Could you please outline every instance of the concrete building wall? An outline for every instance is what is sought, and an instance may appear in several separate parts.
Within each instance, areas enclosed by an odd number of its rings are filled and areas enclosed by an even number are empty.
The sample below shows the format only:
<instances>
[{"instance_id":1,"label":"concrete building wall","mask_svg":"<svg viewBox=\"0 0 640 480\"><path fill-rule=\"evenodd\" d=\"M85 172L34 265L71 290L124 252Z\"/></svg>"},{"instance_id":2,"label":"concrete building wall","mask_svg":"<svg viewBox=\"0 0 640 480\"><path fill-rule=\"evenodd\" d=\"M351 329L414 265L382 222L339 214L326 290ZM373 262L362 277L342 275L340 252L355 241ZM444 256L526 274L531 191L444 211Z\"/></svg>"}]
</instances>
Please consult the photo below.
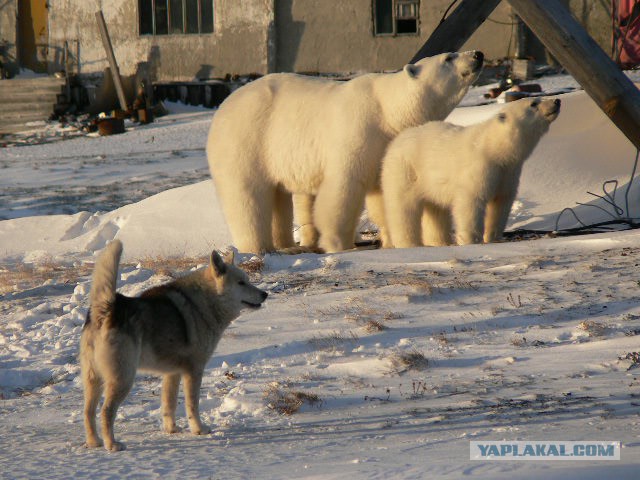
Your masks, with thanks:
<instances>
[{"instance_id":1,"label":"concrete building wall","mask_svg":"<svg viewBox=\"0 0 640 480\"><path fill-rule=\"evenodd\" d=\"M326 1L306 0L276 0L277 71L344 72L396 69L407 63L436 27L451 0L421 0L420 5L419 33L394 36L374 36L373 0ZM510 7L503 1L491 16L502 23L486 21L465 45L463 49L480 49L490 58L504 58L509 52L511 25L503 25L512 21Z\"/></svg>"},{"instance_id":2,"label":"concrete building wall","mask_svg":"<svg viewBox=\"0 0 640 480\"><path fill-rule=\"evenodd\" d=\"M95 12L102 8L111 35L116 57L123 75L133 75L142 65L155 80L186 80L221 77L229 73L266 73L274 71L290 71L331 73L398 69L408 61L436 27L451 0L420 0L419 31L417 35L375 36L373 32L373 0L214 0L214 33L198 35L139 35L138 0L49 0L49 46L47 56L49 72L64 69L63 50L66 40L76 63L72 69L83 74L101 73L107 65L106 57L97 28ZM515 54L515 39L511 11L507 2L502 2L462 49L481 49L491 60ZM606 52L610 54L611 36L610 3L599 0L562 0ZM0 5L0 38L15 71L19 40L17 21L18 0L1 0ZM529 52L542 61L546 60L544 48L533 42Z\"/></svg>"},{"instance_id":3,"label":"concrete building wall","mask_svg":"<svg viewBox=\"0 0 640 480\"><path fill-rule=\"evenodd\" d=\"M138 14L138 2L134 0L50 0L49 18L50 28L50 71L64 68L61 54L65 41L69 43L72 53L78 60L77 70L82 74L102 72L108 65L94 13L102 8L120 70L123 75L134 75L142 62L151 73L154 80L190 80L223 76L228 73L268 73L270 55L268 51L270 28L274 21L273 0L215 0L214 5L214 32L210 34L162 35L139 35Z\"/></svg>"},{"instance_id":4,"label":"concrete building wall","mask_svg":"<svg viewBox=\"0 0 640 480\"><path fill-rule=\"evenodd\" d=\"M3 51L3 57L0 57L0 60L8 69L11 74L15 74L18 70L17 57L17 18L18 0L6 0L0 3L0 47Z\"/></svg>"},{"instance_id":5,"label":"concrete building wall","mask_svg":"<svg viewBox=\"0 0 640 480\"><path fill-rule=\"evenodd\" d=\"M597 0L565 0L565 4L567 4L575 18L586 28L589 33L607 54L611 55L612 31L611 8L611 1Z\"/></svg>"}]
</instances>

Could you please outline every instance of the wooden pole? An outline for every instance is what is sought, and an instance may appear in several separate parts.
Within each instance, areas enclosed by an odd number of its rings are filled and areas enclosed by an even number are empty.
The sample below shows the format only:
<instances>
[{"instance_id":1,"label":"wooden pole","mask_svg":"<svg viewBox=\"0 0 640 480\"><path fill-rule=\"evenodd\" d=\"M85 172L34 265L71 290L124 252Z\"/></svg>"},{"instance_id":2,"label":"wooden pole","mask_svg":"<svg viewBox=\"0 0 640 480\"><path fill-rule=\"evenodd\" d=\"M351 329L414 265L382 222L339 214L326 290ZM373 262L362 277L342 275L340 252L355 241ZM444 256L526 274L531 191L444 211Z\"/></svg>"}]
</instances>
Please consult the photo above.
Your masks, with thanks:
<instances>
[{"instance_id":1,"label":"wooden pole","mask_svg":"<svg viewBox=\"0 0 640 480\"><path fill-rule=\"evenodd\" d=\"M640 149L640 92L575 19L559 0L508 0L515 11L555 57L580 84L596 103L635 146Z\"/></svg>"},{"instance_id":2,"label":"wooden pole","mask_svg":"<svg viewBox=\"0 0 640 480\"><path fill-rule=\"evenodd\" d=\"M110 68L119 102L120 106L123 111L127 111L128 107L122 84L118 66L115 57L102 10L100 10L95 14L97 20L104 48L106 52Z\"/></svg>"},{"instance_id":3,"label":"wooden pole","mask_svg":"<svg viewBox=\"0 0 640 480\"><path fill-rule=\"evenodd\" d=\"M429 38L408 63L414 63L425 57L431 56L446 52L458 51L477 29L483 23L499 4L501 0L463 0L459 6L440 24L436 28Z\"/></svg>"}]
</instances>

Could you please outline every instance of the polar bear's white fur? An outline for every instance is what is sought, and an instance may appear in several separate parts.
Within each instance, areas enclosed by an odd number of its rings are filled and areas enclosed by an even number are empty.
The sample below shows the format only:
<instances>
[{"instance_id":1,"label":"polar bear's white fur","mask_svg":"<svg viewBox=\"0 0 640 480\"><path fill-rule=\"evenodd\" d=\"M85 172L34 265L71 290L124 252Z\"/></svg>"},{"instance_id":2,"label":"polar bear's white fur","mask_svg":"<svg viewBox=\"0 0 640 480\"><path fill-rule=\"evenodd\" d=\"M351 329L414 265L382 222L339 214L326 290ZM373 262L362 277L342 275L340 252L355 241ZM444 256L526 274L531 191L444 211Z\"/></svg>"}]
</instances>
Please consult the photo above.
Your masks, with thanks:
<instances>
[{"instance_id":1,"label":"polar bear's white fur","mask_svg":"<svg viewBox=\"0 0 640 480\"><path fill-rule=\"evenodd\" d=\"M393 247L402 248L424 245L446 245L451 243L454 229L458 245L494 241L502 235L517 191L522 166L560 111L560 100L544 100L528 98L510 103L497 115L483 122L466 127L457 126L446 122L430 122L424 125L406 130L391 143L383 161L381 182L384 196L386 223Z\"/></svg>"},{"instance_id":2,"label":"polar bear's white fur","mask_svg":"<svg viewBox=\"0 0 640 480\"><path fill-rule=\"evenodd\" d=\"M207 152L211 173L236 247L241 251L261 252L293 246L292 194L304 195L295 203L303 210L314 204L313 223L320 235L319 244L326 252L333 252L352 248L359 215L363 208L365 195L379 187L380 164L388 142L404 129L435 119L444 119L459 102L477 76L484 57L479 51L438 55L406 66L400 72L362 75L346 82L314 78L293 74L270 74L239 89L225 100L214 117L207 142ZM302 219L311 220L309 213L303 211ZM378 211L384 208L378 195Z\"/></svg>"}]
</instances>

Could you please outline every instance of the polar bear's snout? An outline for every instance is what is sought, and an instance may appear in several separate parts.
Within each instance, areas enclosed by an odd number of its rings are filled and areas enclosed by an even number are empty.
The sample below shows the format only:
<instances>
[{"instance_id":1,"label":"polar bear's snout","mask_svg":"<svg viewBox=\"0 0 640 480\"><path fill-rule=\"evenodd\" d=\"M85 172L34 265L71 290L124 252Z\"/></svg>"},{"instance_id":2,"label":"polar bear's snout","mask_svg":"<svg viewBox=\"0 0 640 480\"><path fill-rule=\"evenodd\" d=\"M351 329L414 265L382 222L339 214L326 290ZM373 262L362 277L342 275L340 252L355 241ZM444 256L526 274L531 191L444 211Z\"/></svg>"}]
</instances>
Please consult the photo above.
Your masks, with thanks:
<instances>
[{"instance_id":1,"label":"polar bear's snout","mask_svg":"<svg viewBox=\"0 0 640 480\"><path fill-rule=\"evenodd\" d=\"M552 101L546 101L541 103L541 107L543 110L543 114L547 121L551 122L556 119L559 113L561 105L561 99L555 99Z\"/></svg>"},{"instance_id":2,"label":"polar bear's snout","mask_svg":"<svg viewBox=\"0 0 640 480\"><path fill-rule=\"evenodd\" d=\"M470 70L462 72L462 77L467 77L472 74L475 75L480 71L483 66L484 56L483 52L475 50L477 51L473 51L465 52L466 55L470 55L474 61L469 63Z\"/></svg>"},{"instance_id":3,"label":"polar bear's snout","mask_svg":"<svg viewBox=\"0 0 640 480\"><path fill-rule=\"evenodd\" d=\"M474 69L475 71L479 70L482 66L483 64L484 56L483 52L479 51L474 51L474 53L473 57L476 61Z\"/></svg>"}]
</instances>

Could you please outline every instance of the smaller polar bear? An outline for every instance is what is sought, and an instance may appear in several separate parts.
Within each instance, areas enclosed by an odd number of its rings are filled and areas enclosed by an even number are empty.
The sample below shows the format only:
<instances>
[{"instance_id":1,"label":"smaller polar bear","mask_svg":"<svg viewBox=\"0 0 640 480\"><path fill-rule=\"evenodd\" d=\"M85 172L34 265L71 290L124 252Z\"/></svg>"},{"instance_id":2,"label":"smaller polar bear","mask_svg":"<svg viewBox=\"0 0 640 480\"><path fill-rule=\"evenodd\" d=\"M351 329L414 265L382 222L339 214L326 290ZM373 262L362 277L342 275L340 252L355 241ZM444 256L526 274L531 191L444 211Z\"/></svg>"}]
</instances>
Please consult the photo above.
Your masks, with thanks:
<instances>
[{"instance_id":1,"label":"smaller polar bear","mask_svg":"<svg viewBox=\"0 0 640 480\"><path fill-rule=\"evenodd\" d=\"M390 145L383 161L382 178L386 223L392 246L402 248L430 245L447 245L452 243L452 230L455 230L457 243L461 245L494 241L502 235L517 191L522 166L559 113L561 100L544 100L527 98L510 103L497 115L481 123L463 127L444 122L432 122L403 131Z\"/></svg>"}]
</instances>

